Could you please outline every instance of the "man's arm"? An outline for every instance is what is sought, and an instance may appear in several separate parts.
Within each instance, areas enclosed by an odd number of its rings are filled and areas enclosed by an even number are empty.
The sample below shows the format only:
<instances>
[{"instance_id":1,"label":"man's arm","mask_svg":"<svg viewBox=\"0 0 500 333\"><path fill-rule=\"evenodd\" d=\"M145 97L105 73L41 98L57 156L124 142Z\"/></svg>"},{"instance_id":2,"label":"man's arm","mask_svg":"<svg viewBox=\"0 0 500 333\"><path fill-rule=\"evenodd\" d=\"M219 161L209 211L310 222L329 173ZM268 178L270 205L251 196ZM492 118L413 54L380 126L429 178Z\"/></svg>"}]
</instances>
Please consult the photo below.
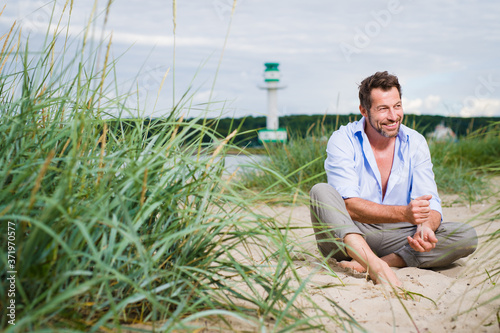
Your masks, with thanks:
<instances>
[{"instance_id":1,"label":"man's arm","mask_svg":"<svg viewBox=\"0 0 500 333\"><path fill-rule=\"evenodd\" d=\"M432 196L426 195L417 198L405 206L393 205L385 205L379 204L360 198L351 198L345 199L346 207L352 219L359 222L369 224L386 223L409 222L416 225L421 224L428 227L434 232L439 227L441 220L441 214L437 211L431 209L429 201Z\"/></svg>"},{"instance_id":2,"label":"man's arm","mask_svg":"<svg viewBox=\"0 0 500 333\"><path fill-rule=\"evenodd\" d=\"M431 209L429 201L432 195L426 195L417 198L405 206L391 205L383 205L359 198L351 198L345 199L346 207L352 219L362 223L386 223L409 222L417 225L417 230L414 236L407 238L409 245L415 250L421 252L430 252L435 246L438 241L434 233L441 223L441 216L440 212Z\"/></svg>"}]
</instances>

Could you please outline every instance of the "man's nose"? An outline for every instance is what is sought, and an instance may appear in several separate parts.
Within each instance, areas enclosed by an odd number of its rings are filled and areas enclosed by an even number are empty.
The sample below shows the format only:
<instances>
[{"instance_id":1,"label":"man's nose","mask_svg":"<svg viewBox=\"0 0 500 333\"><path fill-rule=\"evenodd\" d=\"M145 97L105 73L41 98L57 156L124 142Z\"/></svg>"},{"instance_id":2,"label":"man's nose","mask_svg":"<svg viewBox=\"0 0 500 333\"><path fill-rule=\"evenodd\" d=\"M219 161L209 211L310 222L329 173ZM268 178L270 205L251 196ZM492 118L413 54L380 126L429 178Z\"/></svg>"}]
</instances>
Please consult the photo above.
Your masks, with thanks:
<instances>
[{"instance_id":1,"label":"man's nose","mask_svg":"<svg viewBox=\"0 0 500 333\"><path fill-rule=\"evenodd\" d=\"M396 110L392 107L390 107L387 115L389 119L396 119Z\"/></svg>"}]
</instances>

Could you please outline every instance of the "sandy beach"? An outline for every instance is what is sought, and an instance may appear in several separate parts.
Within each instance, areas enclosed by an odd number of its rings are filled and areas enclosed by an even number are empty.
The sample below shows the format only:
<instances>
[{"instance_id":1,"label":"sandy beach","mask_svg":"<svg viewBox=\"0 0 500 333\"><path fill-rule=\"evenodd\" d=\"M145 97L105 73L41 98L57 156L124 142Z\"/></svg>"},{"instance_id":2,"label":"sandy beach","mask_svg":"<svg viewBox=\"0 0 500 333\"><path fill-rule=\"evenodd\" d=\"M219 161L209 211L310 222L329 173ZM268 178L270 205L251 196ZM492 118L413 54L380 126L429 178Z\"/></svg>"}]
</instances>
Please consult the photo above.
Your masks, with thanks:
<instances>
[{"instance_id":1,"label":"sandy beach","mask_svg":"<svg viewBox=\"0 0 500 333\"><path fill-rule=\"evenodd\" d=\"M499 332L498 311L500 311L500 298L484 306L479 306L500 294L495 286L498 281L498 276L489 280L487 271L491 273L498 265L499 243L487 242L487 235L500 228L500 220L489 220L487 215L471 221L475 216L488 208L490 203L477 204L470 206L462 203L443 207L444 220L468 222L475 227L480 237L478 250L467 258L458 260L453 266L434 270L411 268L394 269L398 277L403 283L404 289L426 297L413 295L413 301L410 296L400 302L388 288L376 285L366 279L365 274L348 272L337 266L335 260L330 260L329 265L338 276L338 280L324 268L315 273L312 283L320 287L330 284L336 287L316 289L318 303L325 302L321 294L334 300L370 332ZM309 210L305 207L283 208L275 208L281 219L289 219L294 225L303 225L309 223ZM317 258L305 256L297 261L297 266L304 267L299 270L304 277L317 265ZM303 239L303 245L307 252L320 256L313 235ZM343 331L338 327L332 324L327 331ZM448 197L443 202L451 202L454 198ZM407 314L402 304L406 307L412 319ZM340 279L345 286L338 286Z\"/></svg>"},{"instance_id":2,"label":"sandy beach","mask_svg":"<svg viewBox=\"0 0 500 333\"><path fill-rule=\"evenodd\" d=\"M275 206L258 207L263 214L277 218L284 225L306 228L295 229L292 236L299 245L295 257L295 265L302 278L310 278L307 288L312 299L323 309L331 309L332 313L338 312L327 299L332 299L348 313L342 317L352 316L363 328L349 327L341 328L337 322L324 322L327 332L362 332L364 328L369 332L500 332L500 325L498 318L500 309L499 276L494 276L490 279L488 274L493 275L498 267L498 259L500 252L500 243L496 242L487 242L490 233L500 229L500 220L491 219L492 213L476 217L491 207L495 199L471 205L464 203L453 203L457 196L443 196L443 213L445 221L457 221L469 223L475 227L479 236L479 246L475 253L468 257L457 261L451 266L439 269L422 269L408 267L394 270L403 284L404 289L410 293L405 296L401 291L397 298L392 290L386 286L376 285L363 274L345 270L339 267L333 259L328 261L329 269L321 267L321 256L317 248L310 222L308 206ZM198 332L258 332L250 325L226 318L231 323L232 329L216 328L218 322L205 321L206 326ZM272 324L267 327L272 331Z\"/></svg>"},{"instance_id":3,"label":"sandy beach","mask_svg":"<svg viewBox=\"0 0 500 333\"><path fill-rule=\"evenodd\" d=\"M395 297L394 292L386 287L376 285L363 274L347 271L337 266L335 260L329 260L328 265L337 276L336 278L328 269L319 269L314 275L310 284L310 290L315 290L312 296L318 304L324 303L324 308L332 307L324 296L332 299L370 332L500 332L498 317L500 309L500 301L498 285L499 275L489 278L498 268L498 260L500 249L498 242L487 242L488 235L500 228L500 220L491 219L492 213L477 217L477 215L487 210L494 203L495 199L471 205L464 203L453 203L457 196L443 196L443 209L444 221L459 221L469 223L475 227L479 236L479 247L470 257L458 260L453 266L433 270L413 268L394 269L398 277L403 283L404 289L415 294L406 295L406 299ZM302 229L295 235L306 253L314 255L296 255L296 265L302 277L306 277L318 269L320 254L317 250L312 228ZM309 210L305 205L294 207L268 207L262 210L273 215L285 224L289 223L294 226L310 226ZM337 324L327 325L329 332L344 331Z\"/></svg>"},{"instance_id":4,"label":"sandy beach","mask_svg":"<svg viewBox=\"0 0 500 333\"><path fill-rule=\"evenodd\" d=\"M457 196L442 196L444 221L459 221L469 223L475 227L479 236L479 246L475 253L468 257L457 261L452 266L438 269L403 268L394 270L407 292L397 291L397 297L394 290L386 286L376 285L363 274L345 270L337 266L335 260L328 260L326 268L317 247L310 223L309 209L306 205L284 206L266 206L256 207L263 215L275 217L281 224L301 228L293 229L290 239L297 244L294 253L294 264L301 278L309 280L306 288L310 298L323 309L332 314L338 313L343 319L351 316L361 327L351 326L346 321L343 328L339 323L322 319L327 329L317 332L434 332L500 332L500 294L499 290L500 276L497 271L500 252L500 245L498 241L487 241L491 233L500 229L500 220L492 218L494 211L478 216L493 206L497 199L495 198L471 205L463 202L456 202ZM195 331L200 333L223 332L260 332L254 324L237 320L231 317L225 317L226 324L218 318L204 318L194 322L201 327ZM267 331L277 330L270 319L266 325ZM339 311L328 299L332 300L346 312ZM307 301L298 299L297 303L307 305ZM316 314L313 310L304 310L312 316Z\"/></svg>"}]
</instances>

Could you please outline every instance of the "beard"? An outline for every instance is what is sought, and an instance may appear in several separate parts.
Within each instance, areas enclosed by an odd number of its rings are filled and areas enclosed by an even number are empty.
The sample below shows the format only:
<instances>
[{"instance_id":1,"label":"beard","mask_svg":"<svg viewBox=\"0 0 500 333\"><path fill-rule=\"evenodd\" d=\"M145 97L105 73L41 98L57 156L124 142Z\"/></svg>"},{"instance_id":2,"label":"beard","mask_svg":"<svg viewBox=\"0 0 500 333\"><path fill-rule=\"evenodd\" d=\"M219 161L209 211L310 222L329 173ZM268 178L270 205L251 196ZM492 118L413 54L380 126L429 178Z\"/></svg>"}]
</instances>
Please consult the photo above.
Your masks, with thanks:
<instances>
[{"instance_id":1,"label":"beard","mask_svg":"<svg viewBox=\"0 0 500 333\"><path fill-rule=\"evenodd\" d=\"M388 138L392 138L397 136L399 132L401 123L401 118L399 118L395 121L398 123L397 127L394 131L390 132L386 132L383 128L382 125L374 123L370 114L368 114L368 121L370 125L374 129L380 134L385 137Z\"/></svg>"}]
</instances>

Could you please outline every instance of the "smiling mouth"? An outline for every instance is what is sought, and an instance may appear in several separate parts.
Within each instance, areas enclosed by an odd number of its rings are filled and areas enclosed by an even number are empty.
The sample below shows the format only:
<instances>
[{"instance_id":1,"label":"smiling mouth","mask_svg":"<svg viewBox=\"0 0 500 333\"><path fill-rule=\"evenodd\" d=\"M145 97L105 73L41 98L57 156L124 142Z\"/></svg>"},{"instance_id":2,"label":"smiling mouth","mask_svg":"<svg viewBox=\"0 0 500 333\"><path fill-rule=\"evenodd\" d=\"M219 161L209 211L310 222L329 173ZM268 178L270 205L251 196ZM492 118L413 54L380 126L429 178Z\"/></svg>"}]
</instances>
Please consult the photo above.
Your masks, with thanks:
<instances>
[{"instance_id":1,"label":"smiling mouth","mask_svg":"<svg viewBox=\"0 0 500 333\"><path fill-rule=\"evenodd\" d=\"M390 128L396 128L398 126L399 122L393 122L395 123L386 124L382 125L385 127Z\"/></svg>"}]
</instances>

